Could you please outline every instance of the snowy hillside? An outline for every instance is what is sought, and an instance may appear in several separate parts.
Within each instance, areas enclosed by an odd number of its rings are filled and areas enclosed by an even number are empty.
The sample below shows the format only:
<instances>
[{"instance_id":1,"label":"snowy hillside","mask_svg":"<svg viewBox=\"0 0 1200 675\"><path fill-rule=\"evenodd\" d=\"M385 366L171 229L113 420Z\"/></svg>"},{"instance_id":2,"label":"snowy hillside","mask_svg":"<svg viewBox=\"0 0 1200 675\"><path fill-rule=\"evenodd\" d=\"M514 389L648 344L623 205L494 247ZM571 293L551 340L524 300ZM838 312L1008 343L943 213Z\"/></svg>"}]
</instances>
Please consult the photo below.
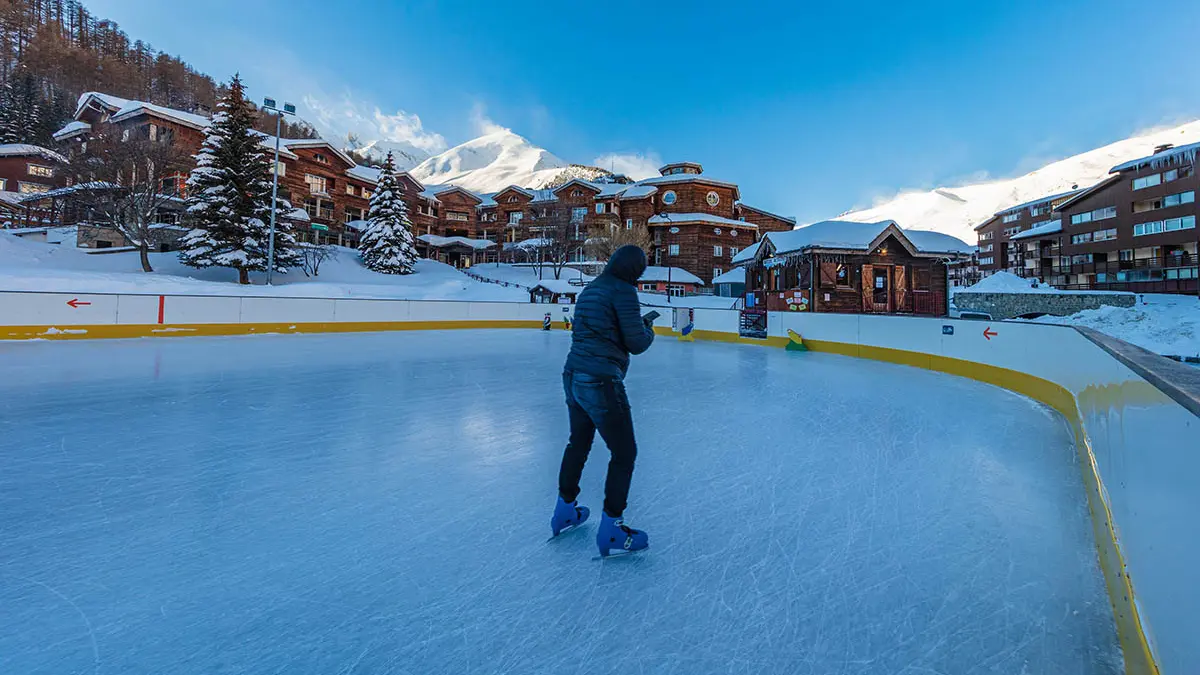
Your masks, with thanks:
<instances>
[{"instance_id":1,"label":"snowy hillside","mask_svg":"<svg viewBox=\"0 0 1200 675\"><path fill-rule=\"evenodd\" d=\"M1200 119L1177 127L1154 131L1055 162L1023 176L1011 179L924 191L902 192L892 199L867 209L851 211L838 216L837 220L872 222L887 219L896 220L902 227L939 231L970 242L977 240L972 228L1001 209L1049 195L1071 190L1074 186L1085 187L1104 179L1112 167L1126 161L1151 154L1156 146L1169 143L1179 146L1200 141Z\"/></svg>"},{"instance_id":2,"label":"snowy hillside","mask_svg":"<svg viewBox=\"0 0 1200 675\"><path fill-rule=\"evenodd\" d=\"M580 177L593 178L605 173L601 170L569 164L546 150L536 146L523 137L508 130L500 130L466 142L425 160L410 172L413 176L427 185L451 183L479 192L494 192L513 184L531 188L540 188L561 183L564 174Z\"/></svg>"},{"instance_id":3,"label":"snowy hillside","mask_svg":"<svg viewBox=\"0 0 1200 675\"><path fill-rule=\"evenodd\" d=\"M262 274L252 273L253 285L243 286L236 283L236 271L224 268L194 269L181 265L177 253L150 253L154 273L142 273L137 253L89 254L80 249L27 241L0 231L0 290L141 293L189 293L231 296L258 295L341 298L347 297L528 302L528 294L523 290L479 282L442 263L423 259L418 261L415 274L401 276L376 273L362 266L355 250L335 246L336 256L322 264L319 277L307 277L298 269L276 276L273 287L262 286Z\"/></svg>"},{"instance_id":4,"label":"snowy hillside","mask_svg":"<svg viewBox=\"0 0 1200 675\"><path fill-rule=\"evenodd\" d=\"M398 170L407 171L412 169L430 157L429 153L405 141L394 141L382 140L362 141L355 137L351 136L345 139L345 149L361 153L374 162L382 165L389 151L393 154L393 159Z\"/></svg>"}]
</instances>

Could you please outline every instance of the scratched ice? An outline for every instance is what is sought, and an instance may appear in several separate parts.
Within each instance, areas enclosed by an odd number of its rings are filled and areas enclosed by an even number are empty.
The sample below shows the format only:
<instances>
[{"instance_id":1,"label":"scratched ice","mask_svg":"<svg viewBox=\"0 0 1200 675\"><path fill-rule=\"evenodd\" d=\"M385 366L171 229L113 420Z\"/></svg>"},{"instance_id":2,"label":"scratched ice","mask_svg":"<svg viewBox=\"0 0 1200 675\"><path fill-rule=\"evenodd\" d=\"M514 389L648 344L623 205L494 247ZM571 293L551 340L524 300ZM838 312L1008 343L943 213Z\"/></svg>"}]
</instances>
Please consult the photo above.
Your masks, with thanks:
<instances>
[{"instance_id":1,"label":"scratched ice","mask_svg":"<svg viewBox=\"0 0 1200 675\"><path fill-rule=\"evenodd\" d=\"M1062 421L1032 401L980 383L911 368L822 354L663 340L634 364L627 383L637 422L640 452L628 517L651 532L651 551L633 559L594 562L593 528L546 543L557 468L566 430L559 376L567 335L514 330L0 345L0 673L103 673L679 673L1053 673L1064 675L1118 672L1121 659L1094 549L1076 460ZM583 502L598 509L607 452L598 444L583 483Z\"/></svg>"}]
</instances>

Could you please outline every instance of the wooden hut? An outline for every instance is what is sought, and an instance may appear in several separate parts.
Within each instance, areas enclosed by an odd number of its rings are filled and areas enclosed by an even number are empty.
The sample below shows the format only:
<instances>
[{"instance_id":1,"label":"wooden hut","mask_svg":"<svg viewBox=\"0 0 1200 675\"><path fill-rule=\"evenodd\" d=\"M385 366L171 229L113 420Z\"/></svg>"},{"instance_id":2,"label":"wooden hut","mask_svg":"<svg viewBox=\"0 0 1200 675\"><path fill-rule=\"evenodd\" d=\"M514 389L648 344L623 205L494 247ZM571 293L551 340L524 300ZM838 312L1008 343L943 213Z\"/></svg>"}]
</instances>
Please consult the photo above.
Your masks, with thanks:
<instances>
[{"instance_id":1,"label":"wooden hut","mask_svg":"<svg viewBox=\"0 0 1200 675\"><path fill-rule=\"evenodd\" d=\"M947 264L969 257L971 247L954 237L934 232L902 229L893 221L862 223L843 221L826 221L790 231L769 233L754 246L740 253L733 261L746 269L746 307L769 311L798 311L902 314L944 316L947 312Z\"/></svg>"}]
</instances>

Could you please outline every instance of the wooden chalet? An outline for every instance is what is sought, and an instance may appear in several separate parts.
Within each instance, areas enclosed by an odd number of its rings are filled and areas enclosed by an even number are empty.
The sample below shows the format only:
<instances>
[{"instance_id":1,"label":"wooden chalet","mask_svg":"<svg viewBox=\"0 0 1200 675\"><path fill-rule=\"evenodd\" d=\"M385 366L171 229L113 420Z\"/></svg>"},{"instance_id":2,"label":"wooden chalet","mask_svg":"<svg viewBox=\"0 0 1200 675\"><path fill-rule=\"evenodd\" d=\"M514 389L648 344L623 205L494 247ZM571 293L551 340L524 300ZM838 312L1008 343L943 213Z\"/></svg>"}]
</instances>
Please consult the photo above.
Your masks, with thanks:
<instances>
[{"instance_id":1,"label":"wooden chalet","mask_svg":"<svg viewBox=\"0 0 1200 675\"><path fill-rule=\"evenodd\" d=\"M586 284L574 279L546 279L539 282L530 289L530 299L531 303L554 304L574 304L578 296L585 288Z\"/></svg>"},{"instance_id":2,"label":"wooden chalet","mask_svg":"<svg viewBox=\"0 0 1200 675\"><path fill-rule=\"evenodd\" d=\"M894 221L871 223L826 221L791 231L769 233L755 246L741 253L735 261L746 269L745 282L746 308L769 311L797 311L901 314L943 316L947 314L947 264L968 257L971 247L954 237L934 232L901 229Z\"/></svg>"}]
</instances>

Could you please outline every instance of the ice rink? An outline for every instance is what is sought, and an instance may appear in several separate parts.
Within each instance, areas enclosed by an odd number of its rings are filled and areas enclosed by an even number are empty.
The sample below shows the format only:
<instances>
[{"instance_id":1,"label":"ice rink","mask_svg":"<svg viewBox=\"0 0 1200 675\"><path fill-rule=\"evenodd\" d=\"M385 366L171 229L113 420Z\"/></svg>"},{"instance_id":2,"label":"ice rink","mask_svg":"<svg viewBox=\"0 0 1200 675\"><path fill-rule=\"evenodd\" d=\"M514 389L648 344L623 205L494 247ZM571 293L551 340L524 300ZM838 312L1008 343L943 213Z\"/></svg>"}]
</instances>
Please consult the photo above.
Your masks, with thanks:
<instances>
[{"instance_id":1,"label":"ice rink","mask_svg":"<svg viewBox=\"0 0 1200 675\"><path fill-rule=\"evenodd\" d=\"M559 370L570 339L562 332L501 330L0 344L0 673L394 673L398 674L535 673L1054 674L1117 673L1121 663L1074 450L1062 419L1040 405L999 388L919 369L830 355L659 338L648 354L635 358L627 383L638 432L639 454L627 518L650 533L651 550L637 557L595 561L594 524L547 543L566 422ZM599 439L585 474L581 502L599 510L607 452Z\"/></svg>"}]
</instances>

